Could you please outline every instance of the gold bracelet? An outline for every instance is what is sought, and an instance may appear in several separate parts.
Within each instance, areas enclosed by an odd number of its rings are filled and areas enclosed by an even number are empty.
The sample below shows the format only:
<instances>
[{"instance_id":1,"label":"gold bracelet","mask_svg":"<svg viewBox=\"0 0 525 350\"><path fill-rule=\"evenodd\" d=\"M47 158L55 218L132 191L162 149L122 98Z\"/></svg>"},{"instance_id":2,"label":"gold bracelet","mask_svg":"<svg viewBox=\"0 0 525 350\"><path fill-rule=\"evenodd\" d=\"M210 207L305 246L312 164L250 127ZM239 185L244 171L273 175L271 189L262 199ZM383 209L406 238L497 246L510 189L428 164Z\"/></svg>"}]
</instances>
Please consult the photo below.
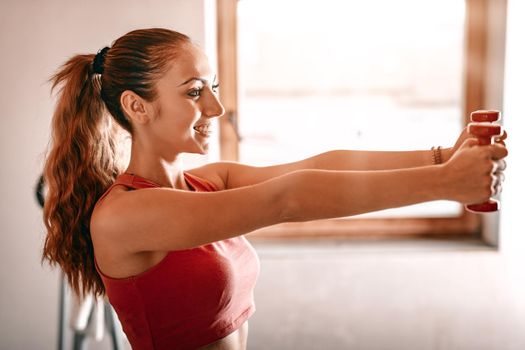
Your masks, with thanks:
<instances>
[{"instance_id":1,"label":"gold bracelet","mask_svg":"<svg viewBox=\"0 0 525 350\"><path fill-rule=\"evenodd\" d=\"M432 154L432 160L434 165L440 164L442 163L442 159L441 146L437 146L439 147L433 147L431 148Z\"/></svg>"}]
</instances>

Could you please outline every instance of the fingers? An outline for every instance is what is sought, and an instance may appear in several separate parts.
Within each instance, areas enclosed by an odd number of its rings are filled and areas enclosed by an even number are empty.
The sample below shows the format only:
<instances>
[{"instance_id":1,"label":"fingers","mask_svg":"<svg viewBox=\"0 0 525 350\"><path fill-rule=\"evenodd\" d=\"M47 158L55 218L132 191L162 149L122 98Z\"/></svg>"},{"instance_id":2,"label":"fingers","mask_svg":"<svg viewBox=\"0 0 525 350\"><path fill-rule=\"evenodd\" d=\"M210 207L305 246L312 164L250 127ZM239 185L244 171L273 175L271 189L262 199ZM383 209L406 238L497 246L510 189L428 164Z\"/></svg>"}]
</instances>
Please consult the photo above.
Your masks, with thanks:
<instances>
[{"instance_id":1,"label":"fingers","mask_svg":"<svg viewBox=\"0 0 525 350\"><path fill-rule=\"evenodd\" d=\"M505 170L507 166L507 165L504 159L500 159L495 161L494 160L495 167L494 172L501 172Z\"/></svg>"},{"instance_id":2,"label":"fingers","mask_svg":"<svg viewBox=\"0 0 525 350\"><path fill-rule=\"evenodd\" d=\"M475 138L469 138L465 139L460 148L467 148L475 146L479 144L479 141Z\"/></svg>"},{"instance_id":3,"label":"fingers","mask_svg":"<svg viewBox=\"0 0 525 350\"><path fill-rule=\"evenodd\" d=\"M503 146L507 146L506 145L504 141L507 137L507 133L505 130L502 135L498 137L495 138L494 141L497 144L499 144Z\"/></svg>"},{"instance_id":4,"label":"fingers","mask_svg":"<svg viewBox=\"0 0 525 350\"><path fill-rule=\"evenodd\" d=\"M490 189L491 193L491 197L496 195L498 183L497 178L493 173L492 176L492 180Z\"/></svg>"},{"instance_id":5,"label":"fingers","mask_svg":"<svg viewBox=\"0 0 525 350\"><path fill-rule=\"evenodd\" d=\"M504 176L502 176L503 174L497 175L499 174L493 174L492 177L491 192L491 196L495 196L501 193L502 191L502 183L504 180Z\"/></svg>"},{"instance_id":6,"label":"fingers","mask_svg":"<svg viewBox=\"0 0 525 350\"><path fill-rule=\"evenodd\" d=\"M493 171L491 175L492 177L491 192L493 197L494 196L500 194L502 191L502 184L505 180L505 176L503 172L504 171L506 167L506 163L503 159L496 161L493 162Z\"/></svg>"},{"instance_id":7,"label":"fingers","mask_svg":"<svg viewBox=\"0 0 525 350\"><path fill-rule=\"evenodd\" d=\"M503 141L507 138L507 132L504 130L502 135L498 137L495 138L495 140L496 142Z\"/></svg>"},{"instance_id":8,"label":"fingers","mask_svg":"<svg viewBox=\"0 0 525 350\"><path fill-rule=\"evenodd\" d=\"M501 143L506 137L505 133L499 138L500 142L489 145L479 145L479 141L475 138L468 138L463 141L460 147L454 155L448 162L449 167L468 177L472 182L471 192L470 195L477 196L478 199L484 197L487 199L491 196L496 196L502 192L502 187L505 177L503 173L507 166L504 159L508 154L507 148Z\"/></svg>"},{"instance_id":9,"label":"fingers","mask_svg":"<svg viewBox=\"0 0 525 350\"><path fill-rule=\"evenodd\" d=\"M508 151L507 149L504 145L498 144L494 144L490 146L490 155L491 159L495 160L499 160L507 156L508 155Z\"/></svg>"}]
</instances>

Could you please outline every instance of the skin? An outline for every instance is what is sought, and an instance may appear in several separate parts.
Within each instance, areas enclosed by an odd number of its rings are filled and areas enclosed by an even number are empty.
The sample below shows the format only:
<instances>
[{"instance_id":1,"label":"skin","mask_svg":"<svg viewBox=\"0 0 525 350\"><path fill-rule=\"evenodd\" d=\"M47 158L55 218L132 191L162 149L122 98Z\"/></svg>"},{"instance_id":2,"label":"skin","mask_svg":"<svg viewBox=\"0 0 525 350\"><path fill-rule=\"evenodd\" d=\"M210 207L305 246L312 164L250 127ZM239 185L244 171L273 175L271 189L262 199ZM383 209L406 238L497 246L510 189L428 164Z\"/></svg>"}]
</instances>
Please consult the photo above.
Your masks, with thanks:
<instances>
[{"instance_id":1,"label":"skin","mask_svg":"<svg viewBox=\"0 0 525 350\"><path fill-rule=\"evenodd\" d=\"M130 91L124 92L121 97L122 107L134 126L131 157L127 171L159 183L163 187L130 192L124 186L115 186L102 203L95 208L91 220L91 232L97 261L102 271L113 277L120 278L138 274L158 263L171 250L186 249L244 234L259 228L284 222L301 221L347 216L383 209L442 199L471 203L482 202L499 191L507 153L504 143L505 135L494 145L480 147L464 129L454 146L443 150L443 164L432 165L431 151L386 152L347 151L343 150L326 152L297 162L264 167L254 167L232 162L211 163L188 172L211 181L221 190L216 192L191 192L184 180L180 157L183 152L205 154L208 149L208 138L198 134L193 128L225 113L214 90L214 75L203 52L195 46L188 45L164 76L157 81L158 99L149 103ZM241 350L247 348L248 322L226 337L201 349Z\"/></svg>"}]
</instances>

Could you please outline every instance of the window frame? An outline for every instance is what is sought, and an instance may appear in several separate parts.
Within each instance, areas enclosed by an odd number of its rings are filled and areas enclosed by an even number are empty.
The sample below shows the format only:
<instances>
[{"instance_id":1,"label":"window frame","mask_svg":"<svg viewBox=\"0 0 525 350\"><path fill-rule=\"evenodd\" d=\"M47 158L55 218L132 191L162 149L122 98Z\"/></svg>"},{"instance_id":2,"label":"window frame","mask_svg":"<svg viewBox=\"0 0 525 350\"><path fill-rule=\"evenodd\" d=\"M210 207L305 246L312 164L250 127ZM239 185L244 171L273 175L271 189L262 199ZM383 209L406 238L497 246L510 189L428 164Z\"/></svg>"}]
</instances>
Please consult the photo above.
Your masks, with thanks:
<instances>
[{"instance_id":1,"label":"window frame","mask_svg":"<svg viewBox=\"0 0 525 350\"><path fill-rule=\"evenodd\" d=\"M335 238L413 238L481 239L485 238L484 227L491 226L480 215L469 212L463 208L459 216L455 217L434 218L428 217L419 218L411 217L381 218L349 218L322 220L299 223L285 223L257 230L247 235L251 239L257 241L288 239ZM496 93L489 88L498 78L490 75L489 71L495 60L503 72L503 59L494 60L489 54L490 40L496 40L490 36L491 31L501 32L506 24L506 18L491 19L491 0L465 0L465 29L463 92L463 104L464 126L468 123L469 110L501 108L501 104L494 106L494 100L488 93ZM221 160L239 161L239 146L240 138L237 126L238 116L237 26L237 0L217 0L217 35L218 65L221 88L220 97L226 111L224 116L219 121L219 143ZM501 2L503 7L503 14L506 9L506 2ZM487 101L493 105L487 107Z\"/></svg>"}]
</instances>

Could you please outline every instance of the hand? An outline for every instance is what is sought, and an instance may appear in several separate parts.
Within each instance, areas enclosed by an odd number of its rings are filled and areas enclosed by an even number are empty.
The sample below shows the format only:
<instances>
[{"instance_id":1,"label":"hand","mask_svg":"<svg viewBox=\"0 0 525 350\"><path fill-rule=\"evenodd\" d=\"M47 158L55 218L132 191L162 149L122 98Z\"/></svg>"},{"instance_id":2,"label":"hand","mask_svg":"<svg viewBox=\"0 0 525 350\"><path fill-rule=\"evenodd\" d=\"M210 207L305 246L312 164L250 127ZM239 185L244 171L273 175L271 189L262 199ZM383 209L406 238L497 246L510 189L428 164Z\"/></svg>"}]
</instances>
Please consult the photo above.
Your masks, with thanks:
<instances>
[{"instance_id":1,"label":"hand","mask_svg":"<svg viewBox=\"0 0 525 350\"><path fill-rule=\"evenodd\" d=\"M452 157L465 141L466 139L471 138L474 136L468 133L468 129L466 126L462 131L457 140L454 146L450 148L443 149L443 162L449 161L448 160ZM504 141L507 137L507 134L505 130L503 134L503 135L499 137L495 137L494 139L494 143L506 146Z\"/></svg>"},{"instance_id":2,"label":"hand","mask_svg":"<svg viewBox=\"0 0 525 350\"><path fill-rule=\"evenodd\" d=\"M505 160L501 159L498 159L500 160L495 161L495 168L493 172L494 179L494 183L493 185L494 191L493 195L498 195L502 190L502 184L505 180L505 176L503 172L506 168L506 164Z\"/></svg>"},{"instance_id":3,"label":"hand","mask_svg":"<svg viewBox=\"0 0 525 350\"><path fill-rule=\"evenodd\" d=\"M501 182L504 180L503 171L506 165L503 159L507 156L508 152L505 146L500 143L486 146L478 146L478 141L474 138L467 138L459 147L448 162L443 165L446 192L448 193L447 198L466 204L478 203L486 201L492 196L498 194L501 190Z\"/></svg>"}]
</instances>

